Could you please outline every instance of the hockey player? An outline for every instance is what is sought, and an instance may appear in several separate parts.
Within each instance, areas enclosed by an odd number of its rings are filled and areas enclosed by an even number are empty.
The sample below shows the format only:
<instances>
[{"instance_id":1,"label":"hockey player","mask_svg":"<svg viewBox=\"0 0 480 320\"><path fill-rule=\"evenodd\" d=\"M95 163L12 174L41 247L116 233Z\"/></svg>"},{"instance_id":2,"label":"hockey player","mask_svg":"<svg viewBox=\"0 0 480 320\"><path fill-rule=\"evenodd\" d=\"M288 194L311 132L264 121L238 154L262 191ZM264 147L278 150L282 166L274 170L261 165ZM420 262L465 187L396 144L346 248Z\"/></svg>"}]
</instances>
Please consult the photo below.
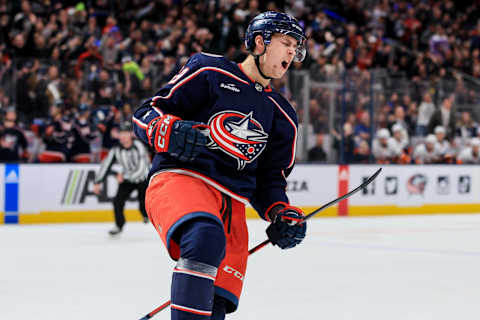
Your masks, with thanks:
<instances>
[{"instance_id":1,"label":"hockey player","mask_svg":"<svg viewBox=\"0 0 480 320\"><path fill-rule=\"evenodd\" d=\"M437 144L437 138L432 134L428 134L424 142L424 143L417 145L413 153L413 159L416 164L426 164L439 163L442 158L441 154L438 149Z\"/></svg>"},{"instance_id":2,"label":"hockey player","mask_svg":"<svg viewBox=\"0 0 480 320\"><path fill-rule=\"evenodd\" d=\"M372 151L376 161L376 163L383 164L390 163L395 155L395 150L393 144L392 146L392 141L389 130L385 128L382 128L377 131L377 138L373 142Z\"/></svg>"},{"instance_id":3,"label":"hockey player","mask_svg":"<svg viewBox=\"0 0 480 320\"><path fill-rule=\"evenodd\" d=\"M121 125L119 129L119 143L113 147L103 161L99 170L96 174L93 192L98 195L101 190L101 181L104 180L108 172L115 161L119 163L121 167L121 172L117 174L117 179L119 186L115 197L113 201L115 222L116 227L108 232L113 236L120 233L125 223L124 206L128 198L133 191L138 190L139 209L145 223L147 223L148 219L145 207L145 192L147 184L146 180L150 167L150 163L147 148L139 141L133 139L132 132L132 127L129 121Z\"/></svg>"},{"instance_id":4,"label":"hockey player","mask_svg":"<svg viewBox=\"0 0 480 320\"><path fill-rule=\"evenodd\" d=\"M396 123L392 127L392 137L390 140L391 145L393 146L394 154L392 161L392 163L403 164L411 163L411 159L409 155L408 140L408 135L403 127L400 124Z\"/></svg>"},{"instance_id":5,"label":"hockey player","mask_svg":"<svg viewBox=\"0 0 480 320\"><path fill-rule=\"evenodd\" d=\"M249 56L238 65L220 56L202 53L193 55L182 69L156 95L141 106L133 115L134 129L138 137L156 150L146 196L146 208L152 222L172 258L178 261L173 271L171 291L171 316L173 320L194 319L224 319L225 314L236 310L244 281L248 254L248 234L245 216L245 204L250 203L264 220L270 222L266 232L272 243L283 249L295 247L305 237L306 223L298 223L305 217L300 209L290 205L286 193L286 179L294 167L297 119L294 109L280 94L273 91L269 85L271 79L282 77L293 61L303 61L305 54L305 37L303 29L295 19L286 14L275 12L266 12L254 17L246 30L245 43Z\"/></svg>"},{"instance_id":6,"label":"hockey player","mask_svg":"<svg viewBox=\"0 0 480 320\"><path fill-rule=\"evenodd\" d=\"M434 130L434 133L437 139L437 147L440 153L443 156L453 153L452 150L451 145L448 140L445 139L446 135L446 132L445 127L441 126L436 126Z\"/></svg>"},{"instance_id":7,"label":"hockey player","mask_svg":"<svg viewBox=\"0 0 480 320\"><path fill-rule=\"evenodd\" d=\"M457 164L479 164L480 162L480 139L476 137L471 139L470 146L463 149L456 160Z\"/></svg>"}]
</instances>

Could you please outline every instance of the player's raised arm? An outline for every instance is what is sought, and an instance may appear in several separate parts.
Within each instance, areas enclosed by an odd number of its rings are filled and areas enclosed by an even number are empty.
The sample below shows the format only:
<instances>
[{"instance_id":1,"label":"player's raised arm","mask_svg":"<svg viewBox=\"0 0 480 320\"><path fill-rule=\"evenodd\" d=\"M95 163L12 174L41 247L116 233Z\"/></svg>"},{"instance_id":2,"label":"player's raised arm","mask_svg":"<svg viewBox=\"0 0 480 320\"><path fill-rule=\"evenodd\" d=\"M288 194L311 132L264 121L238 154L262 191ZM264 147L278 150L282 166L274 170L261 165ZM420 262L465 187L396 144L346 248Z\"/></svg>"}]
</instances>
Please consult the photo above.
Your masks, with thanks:
<instances>
[{"instance_id":1,"label":"player's raised arm","mask_svg":"<svg viewBox=\"0 0 480 320\"><path fill-rule=\"evenodd\" d=\"M208 69L201 67L200 55L193 56L181 70L162 88L154 96L143 103L135 112L133 116L134 131L138 138L155 149L157 153L166 152L183 161L192 161L207 141L201 129L205 127L203 123L196 121L187 121L194 118L198 111L206 106L208 98L208 83L204 78Z\"/></svg>"}]
</instances>

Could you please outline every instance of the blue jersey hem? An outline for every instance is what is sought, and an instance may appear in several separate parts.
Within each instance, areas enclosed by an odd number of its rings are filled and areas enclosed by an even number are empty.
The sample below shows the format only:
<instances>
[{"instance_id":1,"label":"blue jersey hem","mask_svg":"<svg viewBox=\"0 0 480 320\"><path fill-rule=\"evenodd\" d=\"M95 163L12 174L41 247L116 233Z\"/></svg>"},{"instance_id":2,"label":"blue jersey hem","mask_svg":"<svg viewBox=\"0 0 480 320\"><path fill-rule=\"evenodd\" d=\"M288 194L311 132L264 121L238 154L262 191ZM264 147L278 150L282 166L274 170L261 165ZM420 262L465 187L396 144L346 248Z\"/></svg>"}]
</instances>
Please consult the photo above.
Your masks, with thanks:
<instances>
[{"instance_id":1,"label":"blue jersey hem","mask_svg":"<svg viewBox=\"0 0 480 320\"><path fill-rule=\"evenodd\" d=\"M215 291L215 295L221 296L222 297L226 299L231 303L227 305L227 313L231 313L234 312L238 308L239 300L234 294L227 290L217 286L214 287Z\"/></svg>"}]
</instances>

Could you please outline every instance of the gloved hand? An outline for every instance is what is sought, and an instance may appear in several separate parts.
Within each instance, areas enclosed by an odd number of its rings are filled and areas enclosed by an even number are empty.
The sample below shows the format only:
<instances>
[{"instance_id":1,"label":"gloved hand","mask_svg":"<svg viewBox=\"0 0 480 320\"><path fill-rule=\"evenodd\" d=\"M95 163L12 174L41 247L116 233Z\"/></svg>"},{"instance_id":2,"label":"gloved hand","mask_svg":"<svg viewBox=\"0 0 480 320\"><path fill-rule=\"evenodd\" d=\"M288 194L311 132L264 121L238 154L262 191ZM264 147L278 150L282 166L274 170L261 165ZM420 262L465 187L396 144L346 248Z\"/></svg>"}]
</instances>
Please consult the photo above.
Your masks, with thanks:
<instances>
[{"instance_id":1,"label":"gloved hand","mask_svg":"<svg viewBox=\"0 0 480 320\"><path fill-rule=\"evenodd\" d=\"M268 212L269 217L272 222L266 230L267 236L273 245L277 245L282 249L286 249L295 247L298 244L305 238L306 232L306 222L301 223L305 217L301 209L293 206L285 205L277 205Z\"/></svg>"},{"instance_id":2,"label":"gloved hand","mask_svg":"<svg viewBox=\"0 0 480 320\"><path fill-rule=\"evenodd\" d=\"M208 141L204 133L201 132L200 128L208 128L205 124L199 122L182 120L181 118L168 114L164 114L163 116L155 118L148 124L147 135L150 146L154 147L156 152L167 152L171 155L180 160L189 162L193 161L198 154L207 143Z\"/></svg>"}]
</instances>

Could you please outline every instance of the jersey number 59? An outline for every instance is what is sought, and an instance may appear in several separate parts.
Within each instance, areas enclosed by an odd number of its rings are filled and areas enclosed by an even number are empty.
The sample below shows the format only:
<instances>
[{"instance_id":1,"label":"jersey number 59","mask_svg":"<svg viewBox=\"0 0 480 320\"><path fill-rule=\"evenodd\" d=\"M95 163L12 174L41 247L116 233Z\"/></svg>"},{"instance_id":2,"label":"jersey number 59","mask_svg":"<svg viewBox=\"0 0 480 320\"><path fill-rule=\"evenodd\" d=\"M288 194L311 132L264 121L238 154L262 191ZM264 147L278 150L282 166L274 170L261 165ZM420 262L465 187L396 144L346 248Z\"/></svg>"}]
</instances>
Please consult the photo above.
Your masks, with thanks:
<instances>
[{"instance_id":1,"label":"jersey number 59","mask_svg":"<svg viewBox=\"0 0 480 320\"><path fill-rule=\"evenodd\" d=\"M184 66L172 79L167 83L169 84L173 84L175 83L189 71L189 68Z\"/></svg>"}]
</instances>

